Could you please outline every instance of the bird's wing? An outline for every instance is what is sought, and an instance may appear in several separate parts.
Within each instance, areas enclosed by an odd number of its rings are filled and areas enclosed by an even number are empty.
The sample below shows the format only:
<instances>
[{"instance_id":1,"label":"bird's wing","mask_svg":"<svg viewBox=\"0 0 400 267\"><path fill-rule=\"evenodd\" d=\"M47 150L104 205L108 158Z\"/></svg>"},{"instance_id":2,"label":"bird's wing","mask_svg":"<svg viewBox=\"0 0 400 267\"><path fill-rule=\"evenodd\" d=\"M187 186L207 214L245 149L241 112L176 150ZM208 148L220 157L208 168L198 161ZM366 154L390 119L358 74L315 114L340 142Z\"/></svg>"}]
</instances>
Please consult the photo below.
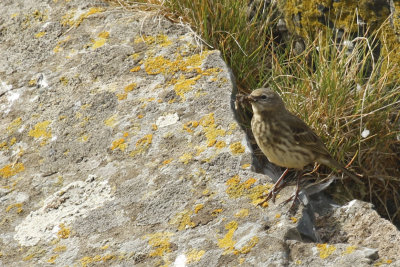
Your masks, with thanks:
<instances>
[{"instance_id":1,"label":"bird's wing","mask_svg":"<svg viewBox=\"0 0 400 267\"><path fill-rule=\"evenodd\" d=\"M308 125L299 118L291 113L287 113L286 118L285 118L292 133L294 139L299 145L304 146L315 152L317 152L323 155L331 156L329 152L322 141L313 131Z\"/></svg>"}]
</instances>

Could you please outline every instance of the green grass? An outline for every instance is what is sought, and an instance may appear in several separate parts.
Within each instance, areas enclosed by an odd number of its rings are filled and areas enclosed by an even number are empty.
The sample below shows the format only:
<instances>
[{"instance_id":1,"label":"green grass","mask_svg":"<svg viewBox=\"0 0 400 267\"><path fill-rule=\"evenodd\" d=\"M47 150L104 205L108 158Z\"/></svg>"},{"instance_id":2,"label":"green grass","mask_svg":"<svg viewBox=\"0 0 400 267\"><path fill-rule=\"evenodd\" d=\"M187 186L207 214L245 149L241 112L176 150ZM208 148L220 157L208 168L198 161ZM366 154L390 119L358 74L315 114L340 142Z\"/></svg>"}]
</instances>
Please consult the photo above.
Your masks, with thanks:
<instances>
[{"instance_id":1,"label":"green grass","mask_svg":"<svg viewBox=\"0 0 400 267\"><path fill-rule=\"evenodd\" d=\"M400 124L399 120L400 94L400 86L389 78L394 76L391 69L380 67L391 60L376 53L378 47L382 50L384 44L378 42L383 27L367 35L353 39L353 48L349 50L344 42L338 44L332 31L328 30L311 33L304 41L307 47L300 53L295 51L295 40L282 40L276 29L278 14L271 7L254 6L250 15L246 1L232 0L170 0L160 1L154 0L149 4L139 6L159 10L161 14L172 20L187 23L197 32L209 49L219 49L233 72L240 92L247 93L259 87L271 87L282 95L289 109L307 122L324 141L333 156L346 165L351 164L350 169L363 176L364 186L356 186L351 182L337 183L330 191L338 199L344 201L355 197L374 203L381 214L400 223L400 158ZM137 1L118 0L128 6L135 6ZM320 167L320 175L329 174L329 170ZM361 137L365 129L371 131L367 137ZM352 40L350 36L344 36L342 40Z\"/></svg>"}]
</instances>

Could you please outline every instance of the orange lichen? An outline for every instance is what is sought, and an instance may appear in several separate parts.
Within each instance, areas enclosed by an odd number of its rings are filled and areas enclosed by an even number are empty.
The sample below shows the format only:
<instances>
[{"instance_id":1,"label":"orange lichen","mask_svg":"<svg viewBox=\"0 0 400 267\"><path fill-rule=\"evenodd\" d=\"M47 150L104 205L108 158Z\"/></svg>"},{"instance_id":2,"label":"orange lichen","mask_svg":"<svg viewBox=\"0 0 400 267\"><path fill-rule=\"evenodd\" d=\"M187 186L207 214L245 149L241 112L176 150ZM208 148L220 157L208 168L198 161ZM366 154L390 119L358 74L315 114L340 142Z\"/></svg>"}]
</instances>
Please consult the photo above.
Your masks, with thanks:
<instances>
[{"instance_id":1,"label":"orange lichen","mask_svg":"<svg viewBox=\"0 0 400 267\"><path fill-rule=\"evenodd\" d=\"M249 253L254 246L258 243L259 239L257 236L253 236L246 244L246 245L242 247L243 248L236 250L236 249L232 252L236 255L241 254L245 254Z\"/></svg>"},{"instance_id":2,"label":"orange lichen","mask_svg":"<svg viewBox=\"0 0 400 267\"><path fill-rule=\"evenodd\" d=\"M252 187L252 185L256 182L256 178L250 178L244 182L242 184L238 175L235 175L226 182L227 186L226 193L232 198L236 198L244 196L249 197L254 205L257 205L263 201L263 193L268 189L273 185L268 184L266 185L259 185ZM268 203L263 204L264 207L268 206Z\"/></svg>"},{"instance_id":3,"label":"orange lichen","mask_svg":"<svg viewBox=\"0 0 400 267\"><path fill-rule=\"evenodd\" d=\"M187 228L192 228L196 226L196 225L193 221L192 222L190 217L193 213L193 212L189 210L185 210L183 211L178 213L171 219L169 223L172 224L177 224L178 231L179 230L183 230Z\"/></svg>"},{"instance_id":4,"label":"orange lichen","mask_svg":"<svg viewBox=\"0 0 400 267\"><path fill-rule=\"evenodd\" d=\"M293 223L297 223L298 219L295 217L291 217L290 219Z\"/></svg>"},{"instance_id":5,"label":"orange lichen","mask_svg":"<svg viewBox=\"0 0 400 267\"><path fill-rule=\"evenodd\" d=\"M171 252L170 243L170 239L173 235L173 233L167 232L157 232L159 233L149 234L144 236L144 238L148 239L148 243L153 249L149 254L150 257L160 256L161 257L165 256L166 253L170 253Z\"/></svg>"},{"instance_id":6,"label":"orange lichen","mask_svg":"<svg viewBox=\"0 0 400 267\"><path fill-rule=\"evenodd\" d=\"M12 209L15 208L17 209L17 212L18 214L23 212L23 207L22 209L23 203L14 203L16 204L12 204L8 206L5 210L7 213Z\"/></svg>"},{"instance_id":7,"label":"orange lichen","mask_svg":"<svg viewBox=\"0 0 400 267\"><path fill-rule=\"evenodd\" d=\"M200 210L204 208L204 205L203 204L199 204L197 205L196 205L194 209L194 213L197 214Z\"/></svg>"},{"instance_id":8,"label":"orange lichen","mask_svg":"<svg viewBox=\"0 0 400 267\"><path fill-rule=\"evenodd\" d=\"M215 145L216 148L221 149L225 147L226 147L226 145L225 141L217 141Z\"/></svg>"},{"instance_id":9,"label":"orange lichen","mask_svg":"<svg viewBox=\"0 0 400 267\"><path fill-rule=\"evenodd\" d=\"M135 156L139 154L144 153L149 147L152 142L153 135L151 134L147 134L142 138L137 141L136 144L135 150L134 150L130 152L130 156Z\"/></svg>"},{"instance_id":10,"label":"orange lichen","mask_svg":"<svg viewBox=\"0 0 400 267\"><path fill-rule=\"evenodd\" d=\"M238 218L244 218L248 216L249 214L249 210L247 209L242 209L238 211L234 216Z\"/></svg>"},{"instance_id":11,"label":"orange lichen","mask_svg":"<svg viewBox=\"0 0 400 267\"><path fill-rule=\"evenodd\" d=\"M234 232L236 231L238 227L238 223L236 221L232 221L225 225L225 229L228 230L228 231L223 238L219 239L218 240L218 246L221 248L225 249L224 254L225 254L234 250L234 245L237 243L233 239Z\"/></svg>"},{"instance_id":12,"label":"orange lichen","mask_svg":"<svg viewBox=\"0 0 400 267\"><path fill-rule=\"evenodd\" d=\"M134 68L130 69L130 72L136 72L140 70L141 68L141 66L135 66L137 67L132 67Z\"/></svg>"},{"instance_id":13,"label":"orange lichen","mask_svg":"<svg viewBox=\"0 0 400 267\"><path fill-rule=\"evenodd\" d=\"M24 167L23 163L17 163L15 164L10 164L6 165L2 168L0 170L0 177L4 178L8 178L17 174L25 170L25 165Z\"/></svg>"},{"instance_id":14,"label":"orange lichen","mask_svg":"<svg viewBox=\"0 0 400 267\"><path fill-rule=\"evenodd\" d=\"M121 139L118 139L112 142L111 150L113 150L117 148L121 150L119 151L124 151L126 149L127 145L124 138L119 138Z\"/></svg>"},{"instance_id":15,"label":"orange lichen","mask_svg":"<svg viewBox=\"0 0 400 267\"><path fill-rule=\"evenodd\" d=\"M192 153L184 153L183 155L179 157L179 161L185 164L188 164L190 160L191 160L193 156L192 157Z\"/></svg>"},{"instance_id":16,"label":"orange lichen","mask_svg":"<svg viewBox=\"0 0 400 267\"><path fill-rule=\"evenodd\" d=\"M53 249L53 252L63 252L67 250L67 247L64 245L60 245L56 247Z\"/></svg>"},{"instance_id":17,"label":"orange lichen","mask_svg":"<svg viewBox=\"0 0 400 267\"><path fill-rule=\"evenodd\" d=\"M92 49L96 49L103 46L106 42L109 37L109 32L105 31L101 32L100 32L95 40L92 40L93 46L92 44Z\"/></svg>"},{"instance_id":18,"label":"orange lichen","mask_svg":"<svg viewBox=\"0 0 400 267\"><path fill-rule=\"evenodd\" d=\"M330 246L326 244L317 244L317 250L318 250L320 254L320 258L324 259L330 256L336 249L336 247L332 245Z\"/></svg>"},{"instance_id":19,"label":"orange lichen","mask_svg":"<svg viewBox=\"0 0 400 267\"><path fill-rule=\"evenodd\" d=\"M205 251L203 250L199 250L193 249L187 253L186 256L187 256L186 263L189 264L191 263L200 261L200 260L205 253Z\"/></svg>"},{"instance_id":20,"label":"orange lichen","mask_svg":"<svg viewBox=\"0 0 400 267\"><path fill-rule=\"evenodd\" d=\"M203 130L207 139L207 146L210 147L214 146L216 144L218 135L219 136L225 136L225 132L226 133L224 129L217 129L217 125L215 123L214 113L209 113L211 114L206 115L201 118L199 123L203 128Z\"/></svg>"},{"instance_id":21,"label":"orange lichen","mask_svg":"<svg viewBox=\"0 0 400 267\"><path fill-rule=\"evenodd\" d=\"M341 254L350 254L354 252L357 248L357 246L350 246L346 247L346 250Z\"/></svg>"},{"instance_id":22,"label":"orange lichen","mask_svg":"<svg viewBox=\"0 0 400 267\"><path fill-rule=\"evenodd\" d=\"M51 256L47 261L48 263L53 264L54 264L56 260L59 256L58 254Z\"/></svg>"},{"instance_id":23,"label":"orange lichen","mask_svg":"<svg viewBox=\"0 0 400 267\"><path fill-rule=\"evenodd\" d=\"M117 115L114 115L110 117L104 121L104 124L109 127L113 127L117 125Z\"/></svg>"},{"instance_id":24,"label":"orange lichen","mask_svg":"<svg viewBox=\"0 0 400 267\"><path fill-rule=\"evenodd\" d=\"M277 219L281 218L281 214L279 213L275 215L275 219L276 217Z\"/></svg>"},{"instance_id":25,"label":"orange lichen","mask_svg":"<svg viewBox=\"0 0 400 267\"><path fill-rule=\"evenodd\" d=\"M137 85L136 83L130 83L129 85L125 86L124 91L127 93L131 91L138 86Z\"/></svg>"},{"instance_id":26,"label":"orange lichen","mask_svg":"<svg viewBox=\"0 0 400 267\"><path fill-rule=\"evenodd\" d=\"M60 238L65 239L69 238L70 234L70 229L66 227L64 223L62 223L59 225L60 229L57 233L57 236Z\"/></svg>"},{"instance_id":27,"label":"orange lichen","mask_svg":"<svg viewBox=\"0 0 400 267\"><path fill-rule=\"evenodd\" d=\"M42 137L45 139L50 138L52 135L50 130L47 130L47 128L51 122L47 120L47 121L40 122L35 125L34 128L29 131L28 135L34 137L34 138L38 138Z\"/></svg>"},{"instance_id":28,"label":"orange lichen","mask_svg":"<svg viewBox=\"0 0 400 267\"><path fill-rule=\"evenodd\" d=\"M42 31L40 32L39 32L35 34L35 38L41 38L42 37L47 33Z\"/></svg>"},{"instance_id":29,"label":"orange lichen","mask_svg":"<svg viewBox=\"0 0 400 267\"><path fill-rule=\"evenodd\" d=\"M235 155L241 154L245 152L245 148L240 142L237 142L230 144L230 146L229 146L232 153Z\"/></svg>"},{"instance_id":30,"label":"orange lichen","mask_svg":"<svg viewBox=\"0 0 400 267\"><path fill-rule=\"evenodd\" d=\"M183 124L183 129L190 133L193 133L193 129L198 127L199 123L198 121L190 121Z\"/></svg>"}]
</instances>

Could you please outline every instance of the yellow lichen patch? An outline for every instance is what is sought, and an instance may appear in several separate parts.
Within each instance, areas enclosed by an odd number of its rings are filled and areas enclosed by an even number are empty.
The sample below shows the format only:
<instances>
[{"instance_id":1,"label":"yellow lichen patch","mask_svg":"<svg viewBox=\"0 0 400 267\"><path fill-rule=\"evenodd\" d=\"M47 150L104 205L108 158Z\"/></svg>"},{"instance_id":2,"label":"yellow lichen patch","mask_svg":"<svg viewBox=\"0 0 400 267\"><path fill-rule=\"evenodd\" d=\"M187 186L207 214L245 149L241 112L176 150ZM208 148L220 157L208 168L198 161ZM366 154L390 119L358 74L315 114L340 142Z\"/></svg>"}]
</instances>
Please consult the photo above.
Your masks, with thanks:
<instances>
[{"instance_id":1,"label":"yellow lichen patch","mask_svg":"<svg viewBox=\"0 0 400 267\"><path fill-rule=\"evenodd\" d=\"M119 138L121 139L118 139L112 142L111 150L115 150L117 148L121 150L122 151L124 151L126 149L127 145L124 138Z\"/></svg>"},{"instance_id":2,"label":"yellow lichen patch","mask_svg":"<svg viewBox=\"0 0 400 267\"><path fill-rule=\"evenodd\" d=\"M233 143L229 146L232 153L235 155L241 154L245 152L245 148L240 142L236 142L234 143Z\"/></svg>"},{"instance_id":3,"label":"yellow lichen patch","mask_svg":"<svg viewBox=\"0 0 400 267\"><path fill-rule=\"evenodd\" d=\"M42 121L44 122L40 122L35 125L34 128L29 131L28 135L34 137L34 138L38 138L42 137L45 139L47 139L51 137L52 136L51 131L47 129L47 128L51 122L49 121Z\"/></svg>"},{"instance_id":4,"label":"yellow lichen patch","mask_svg":"<svg viewBox=\"0 0 400 267\"><path fill-rule=\"evenodd\" d=\"M110 117L104 121L104 124L109 127L115 127L117 124L117 115L114 115Z\"/></svg>"},{"instance_id":5,"label":"yellow lichen patch","mask_svg":"<svg viewBox=\"0 0 400 267\"><path fill-rule=\"evenodd\" d=\"M74 9L70 11L61 18L61 24L64 26L71 26L78 27L83 21L85 19L91 15L104 11L104 8L96 7L92 7L85 13L81 15L75 20L74 20L76 12L76 9Z\"/></svg>"},{"instance_id":6,"label":"yellow lichen patch","mask_svg":"<svg viewBox=\"0 0 400 267\"><path fill-rule=\"evenodd\" d=\"M133 90L137 85L136 83L132 83L128 85L124 88L124 91L127 93Z\"/></svg>"},{"instance_id":7,"label":"yellow lichen patch","mask_svg":"<svg viewBox=\"0 0 400 267\"><path fill-rule=\"evenodd\" d=\"M279 213L275 215L276 220L277 219L281 218L281 214Z\"/></svg>"},{"instance_id":8,"label":"yellow lichen patch","mask_svg":"<svg viewBox=\"0 0 400 267\"><path fill-rule=\"evenodd\" d=\"M209 147L214 146L217 141L217 137L220 136L225 136L225 130L223 129L217 129L217 127L215 124L214 113L210 113L210 114L203 116L200 120L200 125L203 126L203 130L207 139L207 146Z\"/></svg>"},{"instance_id":9,"label":"yellow lichen patch","mask_svg":"<svg viewBox=\"0 0 400 267\"><path fill-rule=\"evenodd\" d=\"M193 129L198 127L199 123L198 121L190 121L183 124L183 129L190 133L193 133Z\"/></svg>"},{"instance_id":10,"label":"yellow lichen patch","mask_svg":"<svg viewBox=\"0 0 400 267\"><path fill-rule=\"evenodd\" d=\"M69 238L70 234L70 229L66 227L64 223L62 223L59 225L60 229L57 233L57 236L60 238L65 239Z\"/></svg>"},{"instance_id":11,"label":"yellow lichen patch","mask_svg":"<svg viewBox=\"0 0 400 267\"><path fill-rule=\"evenodd\" d=\"M145 116L142 114L138 114L137 117L139 119L141 119Z\"/></svg>"},{"instance_id":12,"label":"yellow lichen patch","mask_svg":"<svg viewBox=\"0 0 400 267\"><path fill-rule=\"evenodd\" d=\"M7 131L10 133L14 133L20 126L22 121L21 117L19 117L15 119L7 126Z\"/></svg>"},{"instance_id":13,"label":"yellow lichen patch","mask_svg":"<svg viewBox=\"0 0 400 267\"><path fill-rule=\"evenodd\" d=\"M326 244L317 244L317 250L318 250L320 254L320 258L325 259L331 255L336 249L336 247L332 245L330 246Z\"/></svg>"},{"instance_id":14,"label":"yellow lichen patch","mask_svg":"<svg viewBox=\"0 0 400 267\"><path fill-rule=\"evenodd\" d=\"M39 32L35 34L35 38L41 38L42 37L47 33L42 31L40 32Z\"/></svg>"},{"instance_id":15,"label":"yellow lichen patch","mask_svg":"<svg viewBox=\"0 0 400 267\"><path fill-rule=\"evenodd\" d=\"M53 249L53 252L65 252L67 249L68 248L64 245L60 245L56 247Z\"/></svg>"},{"instance_id":16,"label":"yellow lichen patch","mask_svg":"<svg viewBox=\"0 0 400 267\"><path fill-rule=\"evenodd\" d=\"M203 210L204 205L202 204L197 204L194 209L194 213L197 214L202 208Z\"/></svg>"},{"instance_id":17,"label":"yellow lichen patch","mask_svg":"<svg viewBox=\"0 0 400 267\"><path fill-rule=\"evenodd\" d=\"M267 189L271 188L272 185L259 185L252 187L252 185L256 182L256 178L250 178L241 184L240 179L238 175L235 175L226 182L228 188L226 189L226 193L232 198L236 198L240 197L245 196L251 199L252 203L252 204L257 205L263 201L263 194ZM264 203L264 207L268 205L267 203Z\"/></svg>"},{"instance_id":18,"label":"yellow lichen patch","mask_svg":"<svg viewBox=\"0 0 400 267\"><path fill-rule=\"evenodd\" d=\"M12 204L8 206L5 210L7 212L9 212L11 209L16 208L16 211L18 214L23 212L23 207L22 209L23 203L14 203L16 204Z\"/></svg>"},{"instance_id":19,"label":"yellow lichen patch","mask_svg":"<svg viewBox=\"0 0 400 267\"><path fill-rule=\"evenodd\" d=\"M193 156L192 157L192 153L184 153L183 155L179 157L179 161L185 164L188 164L190 160L191 160Z\"/></svg>"},{"instance_id":20,"label":"yellow lichen patch","mask_svg":"<svg viewBox=\"0 0 400 267\"><path fill-rule=\"evenodd\" d=\"M79 137L78 140L78 141L83 143L88 141L89 137L89 135L83 135Z\"/></svg>"},{"instance_id":21,"label":"yellow lichen patch","mask_svg":"<svg viewBox=\"0 0 400 267\"><path fill-rule=\"evenodd\" d=\"M217 209L214 209L211 213L212 216L216 216L222 212L224 210L220 208ZM204 192L203 193L204 195Z\"/></svg>"},{"instance_id":22,"label":"yellow lichen patch","mask_svg":"<svg viewBox=\"0 0 400 267\"><path fill-rule=\"evenodd\" d=\"M59 256L58 254L51 256L47 261L48 263L53 264L54 264L56 260Z\"/></svg>"},{"instance_id":23,"label":"yellow lichen patch","mask_svg":"<svg viewBox=\"0 0 400 267\"><path fill-rule=\"evenodd\" d=\"M110 260L114 260L117 259L117 255L109 254L105 254L107 255L96 255L92 257L88 256L86 256L82 258L79 260L81 264L82 267L85 267L91 264L92 263L104 261L102 262L106 262ZM123 258L123 255L120 255L119 258Z\"/></svg>"},{"instance_id":24,"label":"yellow lichen patch","mask_svg":"<svg viewBox=\"0 0 400 267\"><path fill-rule=\"evenodd\" d=\"M162 163L162 165L166 165L172 162L173 160L173 158L169 158L171 159L164 160Z\"/></svg>"},{"instance_id":25,"label":"yellow lichen patch","mask_svg":"<svg viewBox=\"0 0 400 267\"><path fill-rule=\"evenodd\" d=\"M17 174L25 170L23 163L17 163L15 164L10 164L6 165L2 168L0 170L0 177L4 178L8 178Z\"/></svg>"},{"instance_id":26,"label":"yellow lichen patch","mask_svg":"<svg viewBox=\"0 0 400 267\"><path fill-rule=\"evenodd\" d=\"M139 154L144 153L149 147L152 142L153 135L151 134L147 134L142 138L137 141L136 144L135 150L134 150L130 152L130 156L135 156Z\"/></svg>"},{"instance_id":27,"label":"yellow lichen patch","mask_svg":"<svg viewBox=\"0 0 400 267\"><path fill-rule=\"evenodd\" d=\"M259 239L257 236L253 236L248 242L246 242L245 246L244 246L240 249L233 252L235 255L240 254L245 254L249 253L254 246L258 243Z\"/></svg>"},{"instance_id":28,"label":"yellow lichen patch","mask_svg":"<svg viewBox=\"0 0 400 267\"><path fill-rule=\"evenodd\" d=\"M295 217L291 217L290 219L293 223L297 223L298 219Z\"/></svg>"},{"instance_id":29,"label":"yellow lichen patch","mask_svg":"<svg viewBox=\"0 0 400 267\"><path fill-rule=\"evenodd\" d=\"M173 237L173 233L167 232L157 232L159 233L149 234L144 236L145 239L148 239L148 243L152 248L153 249L149 254L149 256L153 257L158 256L162 257L166 254L171 252L170 245L170 239L172 235Z\"/></svg>"},{"instance_id":30,"label":"yellow lichen patch","mask_svg":"<svg viewBox=\"0 0 400 267\"><path fill-rule=\"evenodd\" d=\"M54 47L53 52L56 53L57 53L63 50L64 49L60 46L64 43L65 43L70 40L71 36L69 34L66 38L60 41L58 41L56 46Z\"/></svg>"},{"instance_id":31,"label":"yellow lichen patch","mask_svg":"<svg viewBox=\"0 0 400 267\"><path fill-rule=\"evenodd\" d=\"M148 36L144 35L136 37L134 41L135 44L139 43L144 42L149 45L156 44L162 47L164 47L168 46L172 44L172 42L168 37L168 36L161 34L154 36Z\"/></svg>"},{"instance_id":32,"label":"yellow lichen patch","mask_svg":"<svg viewBox=\"0 0 400 267\"><path fill-rule=\"evenodd\" d=\"M234 232L236 231L238 227L238 223L236 221L232 221L225 225L225 229L228 230L228 231L223 238L219 239L218 240L218 246L221 248L225 249L224 254L228 253L234 250L234 245L237 243L233 239Z\"/></svg>"},{"instance_id":33,"label":"yellow lichen patch","mask_svg":"<svg viewBox=\"0 0 400 267\"><path fill-rule=\"evenodd\" d=\"M61 76L59 80L64 86L68 85L69 80L68 79L67 77L63 76L62 77Z\"/></svg>"},{"instance_id":34,"label":"yellow lichen patch","mask_svg":"<svg viewBox=\"0 0 400 267\"><path fill-rule=\"evenodd\" d=\"M128 99L127 98L127 93L116 93L117 99L120 101Z\"/></svg>"},{"instance_id":35,"label":"yellow lichen patch","mask_svg":"<svg viewBox=\"0 0 400 267\"><path fill-rule=\"evenodd\" d=\"M130 72L136 72L140 70L141 68L141 66L136 66L132 68L131 67Z\"/></svg>"},{"instance_id":36,"label":"yellow lichen patch","mask_svg":"<svg viewBox=\"0 0 400 267\"><path fill-rule=\"evenodd\" d=\"M154 131L158 130L158 126L156 124L152 124L152 130Z\"/></svg>"},{"instance_id":37,"label":"yellow lichen patch","mask_svg":"<svg viewBox=\"0 0 400 267\"><path fill-rule=\"evenodd\" d=\"M95 40L92 40L93 46L92 44L92 49L96 49L104 45L109 37L109 32L105 31L101 32L100 32Z\"/></svg>"},{"instance_id":38,"label":"yellow lichen patch","mask_svg":"<svg viewBox=\"0 0 400 267\"><path fill-rule=\"evenodd\" d=\"M249 210L247 209L242 209L238 211L234 216L238 218L244 218L248 216L249 214Z\"/></svg>"},{"instance_id":39,"label":"yellow lichen patch","mask_svg":"<svg viewBox=\"0 0 400 267\"><path fill-rule=\"evenodd\" d=\"M185 210L183 211L178 213L171 219L169 223L172 224L176 224L178 229L179 230L183 230L187 228L192 228L196 226L196 225L193 221L192 222L190 217L193 213L193 212L189 210Z\"/></svg>"},{"instance_id":40,"label":"yellow lichen patch","mask_svg":"<svg viewBox=\"0 0 400 267\"><path fill-rule=\"evenodd\" d=\"M184 101L185 97L185 94L190 91L192 90L192 85L194 85L199 78L200 80L201 76L199 75L195 76L197 77L187 79L184 75L180 75L180 76L177 80L173 80L172 83L175 83L174 88L176 94L180 96Z\"/></svg>"},{"instance_id":41,"label":"yellow lichen patch","mask_svg":"<svg viewBox=\"0 0 400 267\"><path fill-rule=\"evenodd\" d=\"M357 248L357 246L348 246L344 252L341 254L350 254L354 252Z\"/></svg>"},{"instance_id":42,"label":"yellow lichen patch","mask_svg":"<svg viewBox=\"0 0 400 267\"><path fill-rule=\"evenodd\" d=\"M244 164L240 167L243 169L246 169L250 167L252 165L250 164L246 163L248 164Z\"/></svg>"},{"instance_id":43,"label":"yellow lichen patch","mask_svg":"<svg viewBox=\"0 0 400 267\"><path fill-rule=\"evenodd\" d=\"M216 148L221 149L225 147L226 147L226 145L225 141L217 141L215 145Z\"/></svg>"},{"instance_id":44,"label":"yellow lichen patch","mask_svg":"<svg viewBox=\"0 0 400 267\"><path fill-rule=\"evenodd\" d=\"M203 250L199 250L193 249L187 253L186 256L186 263L189 264L191 263L200 261L200 260L205 253L205 251Z\"/></svg>"},{"instance_id":45,"label":"yellow lichen patch","mask_svg":"<svg viewBox=\"0 0 400 267\"><path fill-rule=\"evenodd\" d=\"M105 245L100 248L101 250L105 250L109 248L109 247L108 243L107 245Z\"/></svg>"}]
</instances>

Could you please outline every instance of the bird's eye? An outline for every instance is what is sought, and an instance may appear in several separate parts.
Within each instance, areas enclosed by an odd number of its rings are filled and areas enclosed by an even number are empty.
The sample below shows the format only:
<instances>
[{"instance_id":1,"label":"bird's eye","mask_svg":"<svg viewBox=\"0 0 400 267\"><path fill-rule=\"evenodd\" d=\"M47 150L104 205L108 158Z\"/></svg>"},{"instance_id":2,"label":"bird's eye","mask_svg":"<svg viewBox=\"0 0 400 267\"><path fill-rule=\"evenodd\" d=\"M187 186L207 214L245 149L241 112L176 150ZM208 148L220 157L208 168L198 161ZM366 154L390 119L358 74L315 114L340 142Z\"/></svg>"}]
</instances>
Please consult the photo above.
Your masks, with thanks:
<instances>
[{"instance_id":1,"label":"bird's eye","mask_svg":"<svg viewBox=\"0 0 400 267\"><path fill-rule=\"evenodd\" d=\"M267 98L267 96L266 95L262 95L261 98L262 100L266 100Z\"/></svg>"}]
</instances>

